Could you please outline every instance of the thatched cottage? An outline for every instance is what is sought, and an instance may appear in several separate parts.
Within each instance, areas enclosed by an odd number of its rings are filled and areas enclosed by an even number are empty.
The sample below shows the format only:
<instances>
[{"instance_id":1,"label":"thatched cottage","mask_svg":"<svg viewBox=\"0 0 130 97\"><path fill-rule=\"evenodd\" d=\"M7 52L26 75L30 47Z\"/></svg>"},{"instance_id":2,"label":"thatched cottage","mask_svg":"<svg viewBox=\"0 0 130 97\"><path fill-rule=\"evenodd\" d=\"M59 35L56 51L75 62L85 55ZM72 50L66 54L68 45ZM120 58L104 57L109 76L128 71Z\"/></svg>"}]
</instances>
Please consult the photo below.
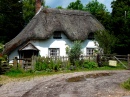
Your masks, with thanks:
<instances>
[{"instance_id":1,"label":"thatched cottage","mask_svg":"<svg viewBox=\"0 0 130 97\"><path fill-rule=\"evenodd\" d=\"M14 57L23 58L29 58L33 55L48 56L67 56L66 53L66 49L65 51L66 46L70 46L71 47L73 43L73 41L77 40L81 40L82 42L82 49L83 55L86 55L93 54L93 50L98 47L95 44L93 39L94 33L95 32L99 30L103 30L104 28L100 22L91 14L89 12L74 10L57 9L43 8L41 7L39 11L32 19L22 31L13 39L7 43L6 42L5 47L3 53L8 55L9 61L11 62Z\"/></svg>"}]
</instances>

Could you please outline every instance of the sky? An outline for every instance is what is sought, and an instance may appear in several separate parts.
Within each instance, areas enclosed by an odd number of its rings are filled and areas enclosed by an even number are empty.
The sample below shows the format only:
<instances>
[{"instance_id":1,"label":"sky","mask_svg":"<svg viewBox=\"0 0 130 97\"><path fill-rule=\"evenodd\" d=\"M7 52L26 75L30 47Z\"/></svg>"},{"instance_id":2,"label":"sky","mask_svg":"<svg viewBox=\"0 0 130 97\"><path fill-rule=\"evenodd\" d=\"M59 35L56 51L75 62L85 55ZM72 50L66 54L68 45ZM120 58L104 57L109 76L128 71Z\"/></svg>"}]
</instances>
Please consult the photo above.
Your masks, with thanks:
<instances>
[{"instance_id":1,"label":"sky","mask_svg":"<svg viewBox=\"0 0 130 97\"><path fill-rule=\"evenodd\" d=\"M71 2L75 2L77 0L45 0L45 4L46 6L50 6L52 8L56 8L58 6L63 6L61 7L66 8ZM97 1L105 5L107 10L110 12L112 11L111 6L111 2L114 0L99 0ZM85 5L89 2L93 0L81 0L82 4Z\"/></svg>"}]
</instances>

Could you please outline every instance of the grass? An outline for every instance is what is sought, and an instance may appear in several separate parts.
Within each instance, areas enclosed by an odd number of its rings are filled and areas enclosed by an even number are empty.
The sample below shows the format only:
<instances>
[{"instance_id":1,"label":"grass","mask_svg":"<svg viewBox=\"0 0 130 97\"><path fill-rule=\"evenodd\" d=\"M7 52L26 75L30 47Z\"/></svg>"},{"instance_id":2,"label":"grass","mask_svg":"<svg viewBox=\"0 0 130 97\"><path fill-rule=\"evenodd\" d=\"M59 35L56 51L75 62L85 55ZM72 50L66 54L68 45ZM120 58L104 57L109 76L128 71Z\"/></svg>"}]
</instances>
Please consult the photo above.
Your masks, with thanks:
<instances>
[{"instance_id":1,"label":"grass","mask_svg":"<svg viewBox=\"0 0 130 97\"><path fill-rule=\"evenodd\" d=\"M128 90L130 90L130 77L128 80L122 83L121 84L122 87Z\"/></svg>"}]
</instances>

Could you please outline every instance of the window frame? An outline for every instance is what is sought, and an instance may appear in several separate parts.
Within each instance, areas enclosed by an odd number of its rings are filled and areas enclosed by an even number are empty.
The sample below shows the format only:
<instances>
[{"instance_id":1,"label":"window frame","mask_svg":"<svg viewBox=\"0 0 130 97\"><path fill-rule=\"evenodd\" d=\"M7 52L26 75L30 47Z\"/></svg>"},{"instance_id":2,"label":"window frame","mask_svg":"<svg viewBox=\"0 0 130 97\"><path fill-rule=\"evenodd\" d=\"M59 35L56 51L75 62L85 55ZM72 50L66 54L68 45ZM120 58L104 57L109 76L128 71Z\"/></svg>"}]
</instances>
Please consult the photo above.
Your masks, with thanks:
<instances>
[{"instance_id":1,"label":"window frame","mask_svg":"<svg viewBox=\"0 0 130 97\"><path fill-rule=\"evenodd\" d=\"M48 55L52 57L59 56L60 56L60 48L48 48Z\"/></svg>"},{"instance_id":2,"label":"window frame","mask_svg":"<svg viewBox=\"0 0 130 97\"><path fill-rule=\"evenodd\" d=\"M61 39L63 37L61 35L62 31L54 31L53 35L53 39Z\"/></svg>"},{"instance_id":3,"label":"window frame","mask_svg":"<svg viewBox=\"0 0 130 97\"><path fill-rule=\"evenodd\" d=\"M86 48L86 55L94 55L94 52L95 48ZM88 52L88 50L89 50L89 51Z\"/></svg>"},{"instance_id":4,"label":"window frame","mask_svg":"<svg viewBox=\"0 0 130 97\"><path fill-rule=\"evenodd\" d=\"M94 40L95 39L94 34L94 32L90 32L88 35L88 40Z\"/></svg>"}]
</instances>

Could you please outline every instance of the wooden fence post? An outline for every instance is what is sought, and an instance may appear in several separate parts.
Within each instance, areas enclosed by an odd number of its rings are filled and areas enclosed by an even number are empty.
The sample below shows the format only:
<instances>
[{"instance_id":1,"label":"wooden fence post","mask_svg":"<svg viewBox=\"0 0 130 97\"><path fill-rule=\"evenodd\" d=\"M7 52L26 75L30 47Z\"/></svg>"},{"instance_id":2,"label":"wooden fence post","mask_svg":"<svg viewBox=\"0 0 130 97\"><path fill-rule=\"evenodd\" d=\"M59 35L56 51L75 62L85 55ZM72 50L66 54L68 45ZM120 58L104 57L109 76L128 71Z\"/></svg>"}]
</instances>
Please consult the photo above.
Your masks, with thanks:
<instances>
[{"instance_id":1,"label":"wooden fence post","mask_svg":"<svg viewBox=\"0 0 130 97\"><path fill-rule=\"evenodd\" d=\"M99 67L101 67L101 55L99 54L97 54L96 59L96 61Z\"/></svg>"},{"instance_id":2,"label":"wooden fence post","mask_svg":"<svg viewBox=\"0 0 130 97\"><path fill-rule=\"evenodd\" d=\"M36 69L35 68L36 60L37 57L36 56L32 56L31 61L32 62L31 65L32 70Z\"/></svg>"},{"instance_id":3,"label":"wooden fence post","mask_svg":"<svg viewBox=\"0 0 130 97\"><path fill-rule=\"evenodd\" d=\"M17 68L18 70L18 58L16 57L14 57L13 64L14 68Z\"/></svg>"},{"instance_id":4,"label":"wooden fence post","mask_svg":"<svg viewBox=\"0 0 130 97\"><path fill-rule=\"evenodd\" d=\"M130 69L130 54L128 54L128 60L127 58L128 64L128 69Z\"/></svg>"}]
</instances>

